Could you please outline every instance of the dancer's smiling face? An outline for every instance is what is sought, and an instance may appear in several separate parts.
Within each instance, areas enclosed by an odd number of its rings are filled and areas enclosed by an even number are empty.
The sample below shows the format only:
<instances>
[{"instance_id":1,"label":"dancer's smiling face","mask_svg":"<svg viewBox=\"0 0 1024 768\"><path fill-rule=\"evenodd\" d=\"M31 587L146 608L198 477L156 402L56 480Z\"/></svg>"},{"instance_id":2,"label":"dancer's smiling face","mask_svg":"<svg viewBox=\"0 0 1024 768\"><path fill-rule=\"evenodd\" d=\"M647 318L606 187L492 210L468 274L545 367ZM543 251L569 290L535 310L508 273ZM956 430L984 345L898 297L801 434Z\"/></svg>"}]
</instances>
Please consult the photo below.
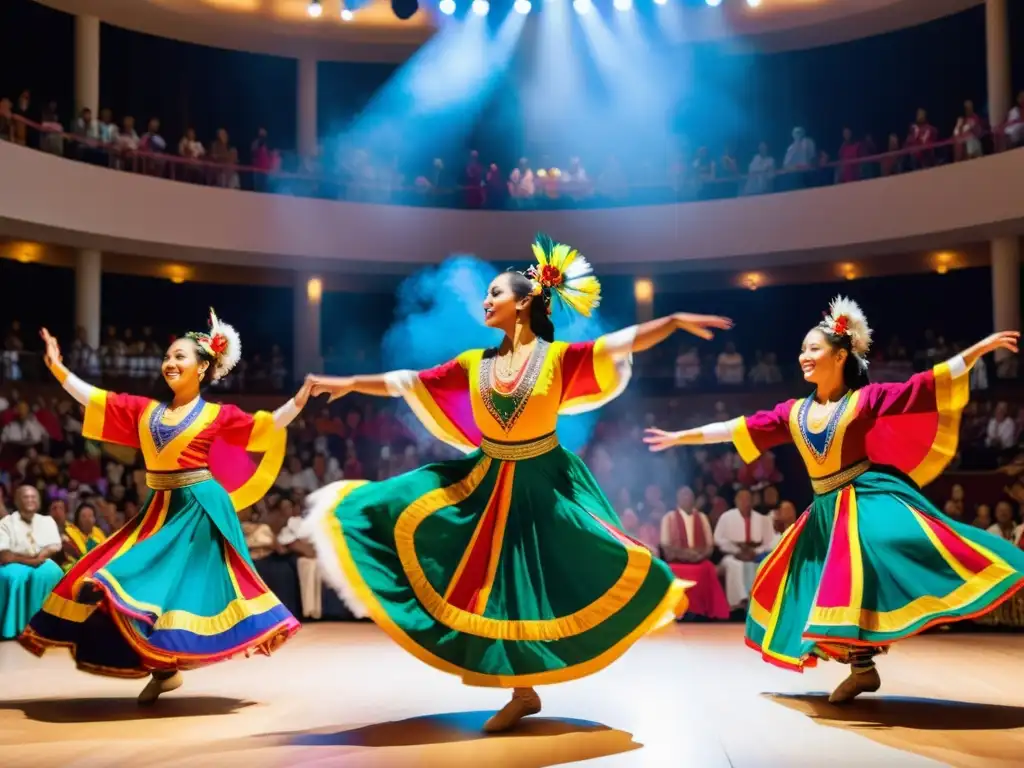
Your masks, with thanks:
<instances>
[{"instance_id":1,"label":"dancer's smiling face","mask_svg":"<svg viewBox=\"0 0 1024 768\"><path fill-rule=\"evenodd\" d=\"M823 385L828 386L837 381L842 382L844 365L849 351L833 346L823 331L815 327L805 336L799 357L799 363L805 380L819 386Z\"/></svg>"},{"instance_id":2,"label":"dancer's smiling face","mask_svg":"<svg viewBox=\"0 0 1024 768\"><path fill-rule=\"evenodd\" d=\"M513 289L511 273L502 273L495 278L489 286L483 304L485 326L506 329L514 326L517 318L528 309L531 299L529 295L519 297Z\"/></svg>"},{"instance_id":3,"label":"dancer's smiling face","mask_svg":"<svg viewBox=\"0 0 1024 768\"><path fill-rule=\"evenodd\" d=\"M200 358L198 348L195 342L187 338L181 338L176 340L168 347L163 360L161 371L165 381L175 394L194 388L198 392L199 384L201 380L200 376L206 374L209 367L209 362Z\"/></svg>"}]
</instances>

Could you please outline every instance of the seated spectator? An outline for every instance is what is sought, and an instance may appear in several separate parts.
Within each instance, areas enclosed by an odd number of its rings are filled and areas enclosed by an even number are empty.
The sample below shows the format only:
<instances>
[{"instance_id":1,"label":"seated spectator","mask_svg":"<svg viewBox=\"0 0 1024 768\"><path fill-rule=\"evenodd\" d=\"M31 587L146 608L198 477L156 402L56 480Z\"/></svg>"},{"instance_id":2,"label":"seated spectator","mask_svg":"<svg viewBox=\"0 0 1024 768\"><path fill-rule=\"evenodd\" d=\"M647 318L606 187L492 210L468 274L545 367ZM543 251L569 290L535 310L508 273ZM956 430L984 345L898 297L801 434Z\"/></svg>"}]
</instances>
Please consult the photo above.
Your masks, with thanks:
<instances>
[{"instance_id":1,"label":"seated spectator","mask_svg":"<svg viewBox=\"0 0 1024 768\"><path fill-rule=\"evenodd\" d=\"M1011 448L1016 444L1016 425L1014 420L1009 414L1009 405L1005 402L998 402L987 426L985 442L986 447L999 451Z\"/></svg>"},{"instance_id":2,"label":"seated spectator","mask_svg":"<svg viewBox=\"0 0 1024 768\"><path fill-rule=\"evenodd\" d=\"M730 612L726 597L718 578L717 571L711 560L714 544L711 526L706 515L695 508L695 499L692 489L682 485L677 492L677 507L662 517L660 533L660 546L662 558L668 563L677 577L696 583L688 592L690 613L713 619L728 619Z\"/></svg>"},{"instance_id":3,"label":"seated spectator","mask_svg":"<svg viewBox=\"0 0 1024 768\"><path fill-rule=\"evenodd\" d=\"M74 522L70 522L65 525L64 533L67 539L64 545L64 549L70 564L79 559L100 544L104 543L107 537L99 526L97 520L97 513L95 508L90 502L82 502L74 512Z\"/></svg>"},{"instance_id":4,"label":"seated spectator","mask_svg":"<svg viewBox=\"0 0 1024 768\"><path fill-rule=\"evenodd\" d=\"M744 195L754 195L770 193L773 189L776 166L774 157L770 155L767 143L762 141L758 147L758 151L749 164L747 172L747 177L743 191Z\"/></svg>"},{"instance_id":5,"label":"seated spectator","mask_svg":"<svg viewBox=\"0 0 1024 768\"><path fill-rule=\"evenodd\" d=\"M291 555L295 557L298 577L302 610L301 615L305 618L318 619L322 617L322 594L323 586L315 551L311 541L305 535L302 524L301 507L295 504L289 499L282 499L277 510L279 515L287 519L278 534L278 543Z\"/></svg>"},{"instance_id":6,"label":"seated spectator","mask_svg":"<svg viewBox=\"0 0 1024 768\"><path fill-rule=\"evenodd\" d=\"M50 558L61 552L61 539L56 522L50 517L40 514L40 495L33 486L21 485L15 493L15 505L17 512L0 520L0 639L12 639L18 636L33 615L41 609L44 601L63 575L63 570Z\"/></svg>"},{"instance_id":7,"label":"seated spectator","mask_svg":"<svg viewBox=\"0 0 1024 768\"><path fill-rule=\"evenodd\" d=\"M680 388L684 388L692 385L699 380L701 373L701 368L699 352L694 346L687 346L680 353L676 360L675 369L675 379L676 387Z\"/></svg>"},{"instance_id":8,"label":"seated spectator","mask_svg":"<svg viewBox=\"0 0 1024 768\"><path fill-rule=\"evenodd\" d=\"M753 500L750 491L742 489L735 494L735 507L722 514L714 530L714 541L719 550L725 554L719 566L724 574L726 597L732 610L744 610L747 606L758 564L770 550L774 541L774 533L770 519L753 511Z\"/></svg>"},{"instance_id":9,"label":"seated spectator","mask_svg":"<svg viewBox=\"0 0 1024 768\"><path fill-rule=\"evenodd\" d=\"M1017 537L1017 532L1018 524L1015 518L1014 508L1009 501L1001 500L996 504L995 511L995 522L987 528L988 532L1001 537L1006 540L1013 542Z\"/></svg>"},{"instance_id":10,"label":"seated spectator","mask_svg":"<svg viewBox=\"0 0 1024 768\"><path fill-rule=\"evenodd\" d=\"M771 511L770 515L774 534L770 548L771 552L775 549L781 541L784 534L795 522L797 518L796 506L790 501L786 500L781 502L777 508Z\"/></svg>"},{"instance_id":11,"label":"seated spectator","mask_svg":"<svg viewBox=\"0 0 1024 768\"><path fill-rule=\"evenodd\" d=\"M745 368L743 358L738 352L733 342L727 342L723 350L718 356L715 370L718 383L732 386L743 385L745 377Z\"/></svg>"},{"instance_id":12,"label":"seated spectator","mask_svg":"<svg viewBox=\"0 0 1024 768\"><path fill-rule=\"evenodd\" d=\"M1024 91L1020 91L1017 95L1017 100L1015 106L1009 111L1005 128L1006 143L1008 148L1020 146L1024 143Z\"/></svg>"}]
</instances>

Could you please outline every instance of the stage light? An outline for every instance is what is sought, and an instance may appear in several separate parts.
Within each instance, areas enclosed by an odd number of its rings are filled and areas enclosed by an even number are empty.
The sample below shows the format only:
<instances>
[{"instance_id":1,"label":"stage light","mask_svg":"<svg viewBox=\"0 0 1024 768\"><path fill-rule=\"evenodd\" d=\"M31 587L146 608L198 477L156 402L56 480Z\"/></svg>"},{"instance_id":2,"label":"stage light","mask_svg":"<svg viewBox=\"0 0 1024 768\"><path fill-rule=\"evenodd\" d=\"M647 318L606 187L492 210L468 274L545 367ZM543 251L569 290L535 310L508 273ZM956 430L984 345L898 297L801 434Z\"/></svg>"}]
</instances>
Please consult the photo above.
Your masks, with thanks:
<instances>
[{"instance_id":1,"label":"stage light","mask_svg":"<svg viewBox=\"0 0 1024 768\"><path fill-rule=\"evenodd\" d=\"M722 0L705 0L706 4L711 7L717 7L721 4Z\"/></svg>"},{"instance_id":2,"label":"stage light","mask_svg":"<svg viewBox=\"0 0 1024 768\"><path fill-rule=\"evenodd\" d=\"M514 6L514 10L518 13L524 15L529 14L532 9L532 6L530 0L516 0Z\"/></svg>"},{"instance_id":3,"label":"stage light","mask_svg":"<svg viewBox=\"0 0 1024 768\"><path fill-rule=\"evenodd\" d=\"M591 0L573 0L573 7L577 14L584 15L592 8Z\"/></svg>"},{"instance_id":4,"label":"stage light","mask_svg":"<svg viewBox=\"0 0 1024 768\"><path fill-rule=\"evenodd\" d=\"M311 0L307 7L307 13L312 18L318 18L323 14L323 9L320 0Z\"/></svg>"},{"instance_id":5,"label":"stage light","mask_svg":"<svg viewBox=\"0 0 1024 768\"><path fill-rule=\"evenodd\" d=\"M613 4L616 10L621 11L627 11L631 9L632 5L632 0L614 0Z\"/></svg>"},{"instance_id":6,"label":"stage light","mask_svg":"<svg viewBox=\"0 0 1024 768\"><path fill-rule=\"evenodd\" d=\"M748 6L752 8L756 8L760 6L761 4L761 0L746 0Z\"/></svg>"},{"instance_id":7,"label":"stage light","mask_svg":"<svg viewBox=\"0 0 1024 768\"><path fill-rule=\"evenodd\" d=\"M488 0L473 0L471 8L474 13L478 15L483 16L487 14L490 6Z\"/></svg>"},{"instance_id":8,"label":"stage light","mask_svg":"<svg viewBox=\"0 0 1024 768\"><path fill-rule=\"evenodd\" d=\"M655 4L658 5L665 5L667 4L667 0L654 0Z\"/></svg>"},{"instance_id":9,"label":"stage light","mask_svg":"<svg viewBox=\"0 0 1024 768\"><path fill-rule=\"evenodd\" d=\"M340 15L342 20L346 22L353 21L354 15L352 11L346 8L343 8Z\"/></svg>"},{"instance_id":10,"label":"stage light","mask_svg":"<svg viewBox=\"0 0 1024 768\"><path fill-rule=\"evenodd\" d=\"M456 4L454 0L441 0L439 5L439 9L443 14L451 16L455 13L456 9Z\"/></svg>"}]
</instances>

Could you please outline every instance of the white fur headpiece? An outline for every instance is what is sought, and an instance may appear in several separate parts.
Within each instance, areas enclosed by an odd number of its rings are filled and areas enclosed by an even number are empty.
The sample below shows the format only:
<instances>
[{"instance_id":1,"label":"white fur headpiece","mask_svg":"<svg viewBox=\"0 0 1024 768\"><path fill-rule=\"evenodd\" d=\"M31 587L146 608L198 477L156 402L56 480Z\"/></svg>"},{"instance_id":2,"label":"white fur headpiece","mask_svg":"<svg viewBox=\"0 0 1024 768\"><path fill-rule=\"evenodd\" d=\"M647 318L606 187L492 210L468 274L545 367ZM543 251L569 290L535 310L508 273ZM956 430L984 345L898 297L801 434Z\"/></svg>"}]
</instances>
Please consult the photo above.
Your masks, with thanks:
<instances>
[{"instance_id":1,"label":"white fur headpiece","mask_svg":"<svg viewBox=\"0 0 1024 768\"><path fill-rule=\"evenodd\" d=\"M855 355L862 359L866 358L872 339L872 331L862 310L856 302L843 296L836 296L831 303L829 312L821 323L822 327L827 329L831 333L838 336L847 335L851 340L851 348Z\"/></svg>"},{"instance_id":2,"label":"white fur headpiece","mask_svg":"<svg viewBox=\"0 0 1024 768\"><path fill-rule=\"evenodd\" d=\"M212 368L212 377L215 382L222 379L231 371L241 358L242 350L240 336L233 326L222 322L211 307L209 321L210 329L209 333L191 332L185 335L193 340L213 359Z\"/></svg>"}]
</instances>

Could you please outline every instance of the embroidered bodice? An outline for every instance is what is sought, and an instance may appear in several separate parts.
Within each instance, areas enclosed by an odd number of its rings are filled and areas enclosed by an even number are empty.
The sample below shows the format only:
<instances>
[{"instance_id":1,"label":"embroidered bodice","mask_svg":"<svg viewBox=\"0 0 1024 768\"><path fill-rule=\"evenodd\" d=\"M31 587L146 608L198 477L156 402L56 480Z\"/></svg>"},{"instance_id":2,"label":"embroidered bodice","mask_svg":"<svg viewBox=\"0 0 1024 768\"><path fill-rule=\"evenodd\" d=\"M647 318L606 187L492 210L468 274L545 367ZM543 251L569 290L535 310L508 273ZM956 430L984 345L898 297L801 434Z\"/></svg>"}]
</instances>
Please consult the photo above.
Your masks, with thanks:
<instances>
[{"instance_id":1,"label":"embroidered bodice","mask_svg":"<svg viewBox=\"0 0 1024 768\"><path fill-rule=\"evenodd\" d=\"M777 405L774 409L738 419L732 423L731 436L742 458L748 462L755 461L762 452L778 445L791 442L795 444L812 479L827 477L863 461L893 466L908 474L920 484L925 484L939 474L956 453L960 415L969 398L969 371L961 358L956 358L901 383L873 383L845 395L820 430L808 424L812 403L810 398L791 400Z\"/></svg>"},{"instance_id":2,"label":"embroidered bodice","mask_svg":"<svg viewBox=\"0 0 1024 768\"><path fill-rule=\"evenodd\" d=\"M506 392L495 375L497 349L471 350L444 364L425 371L397 371L387 374L386 380L391 394L404 397L420 420L435 436L467 452L479 446L482 437L497 442L529 442L555 432L559 415L577 413L599 407L620 393L630 378L632 336L612 334L592 342L574 343L539 341Z\"/></svg>"}]
</instances>

